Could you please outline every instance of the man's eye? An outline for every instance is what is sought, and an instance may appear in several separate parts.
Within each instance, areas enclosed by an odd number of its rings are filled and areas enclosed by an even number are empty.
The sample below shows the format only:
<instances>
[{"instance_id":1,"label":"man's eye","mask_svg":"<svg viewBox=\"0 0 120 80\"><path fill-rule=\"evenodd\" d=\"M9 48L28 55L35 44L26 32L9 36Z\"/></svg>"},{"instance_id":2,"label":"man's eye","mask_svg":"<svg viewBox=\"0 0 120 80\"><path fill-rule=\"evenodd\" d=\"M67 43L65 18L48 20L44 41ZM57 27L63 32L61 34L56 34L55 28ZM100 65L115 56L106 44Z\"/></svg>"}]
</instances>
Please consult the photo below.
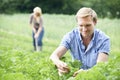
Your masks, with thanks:
<instances>
[{"instance_id":1,"label":"man's eye","mask_svg":"<svg viewBox=\"0 0 120 80\"><path fill-rule=\"evenodd\" d=\"M92 26L90 25L86 25L86 27Z\"/></svg>"},{"instance_id":2,"label":"man's eye","mask_svg":"<svg viewBox=\"0 0 120 80\"><path fill-rule=\"evenodd\" d=\"M80 27L83 27L83 25L80 25Z\"/></svg>"}]
</instances>

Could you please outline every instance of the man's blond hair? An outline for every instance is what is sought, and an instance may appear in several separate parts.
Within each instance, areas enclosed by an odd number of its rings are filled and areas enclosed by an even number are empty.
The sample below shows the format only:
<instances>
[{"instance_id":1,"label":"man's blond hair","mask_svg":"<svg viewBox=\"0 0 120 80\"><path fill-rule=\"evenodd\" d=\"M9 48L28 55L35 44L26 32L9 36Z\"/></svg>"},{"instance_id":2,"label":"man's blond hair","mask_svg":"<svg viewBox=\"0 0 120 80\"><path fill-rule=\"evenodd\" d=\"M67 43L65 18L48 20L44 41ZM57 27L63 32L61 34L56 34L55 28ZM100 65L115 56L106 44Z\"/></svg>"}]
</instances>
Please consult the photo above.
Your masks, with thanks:
<instances>
[{"instance_id":1,"label":"man's blond hair","mask_svg":"<svg viewBox=\"0 0 120 80\"><path fill-rule=\"evenodd\" d=\"M81 17L81 18L84 17L90 16L94 19L92 20L96 22L97 20L97 16L96 12L92 9L90 8L84 7L80 9L79 9L76 15L76 18Z\"/></svg>"}]
</instances>

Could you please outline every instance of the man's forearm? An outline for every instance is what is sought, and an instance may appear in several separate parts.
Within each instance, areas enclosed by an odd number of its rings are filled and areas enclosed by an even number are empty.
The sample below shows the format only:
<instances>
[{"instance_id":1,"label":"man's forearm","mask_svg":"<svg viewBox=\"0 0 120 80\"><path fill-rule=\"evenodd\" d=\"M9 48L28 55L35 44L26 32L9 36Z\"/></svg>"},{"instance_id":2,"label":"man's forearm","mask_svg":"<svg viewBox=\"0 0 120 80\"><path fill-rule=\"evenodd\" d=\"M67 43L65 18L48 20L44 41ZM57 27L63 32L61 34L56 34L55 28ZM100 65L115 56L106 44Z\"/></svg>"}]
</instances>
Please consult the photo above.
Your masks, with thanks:
<instances>
[{"instance_id":1,"label":"man's forearm","mask_svg":"<svg viewBox=\"0 0 120 80\"><path fill-rule=\"evenodd\" d=\"M108 55L105 53L99 53L97 61L97 63L100 62L107 62L108 60Z\"/></svg>"}]
</instances>

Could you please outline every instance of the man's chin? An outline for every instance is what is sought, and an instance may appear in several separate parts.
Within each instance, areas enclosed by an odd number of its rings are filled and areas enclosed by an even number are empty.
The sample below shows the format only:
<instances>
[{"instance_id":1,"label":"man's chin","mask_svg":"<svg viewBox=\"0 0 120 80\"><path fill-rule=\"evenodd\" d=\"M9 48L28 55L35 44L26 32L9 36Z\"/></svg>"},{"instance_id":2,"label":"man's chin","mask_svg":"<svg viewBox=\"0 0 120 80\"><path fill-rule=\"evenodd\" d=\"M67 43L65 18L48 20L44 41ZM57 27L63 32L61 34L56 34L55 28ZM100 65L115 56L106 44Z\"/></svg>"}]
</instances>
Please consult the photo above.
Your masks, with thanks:
<instances>
[{"instance_id":1,"label":"man's chin","mask_svg":"<svg viewBox=\"0 0 120 80\"><path fill-rule=\"evenodd\" d=\"M81 36L84 38L89 38L91 36L84 34Z\"/></svg>"}]
</instances>

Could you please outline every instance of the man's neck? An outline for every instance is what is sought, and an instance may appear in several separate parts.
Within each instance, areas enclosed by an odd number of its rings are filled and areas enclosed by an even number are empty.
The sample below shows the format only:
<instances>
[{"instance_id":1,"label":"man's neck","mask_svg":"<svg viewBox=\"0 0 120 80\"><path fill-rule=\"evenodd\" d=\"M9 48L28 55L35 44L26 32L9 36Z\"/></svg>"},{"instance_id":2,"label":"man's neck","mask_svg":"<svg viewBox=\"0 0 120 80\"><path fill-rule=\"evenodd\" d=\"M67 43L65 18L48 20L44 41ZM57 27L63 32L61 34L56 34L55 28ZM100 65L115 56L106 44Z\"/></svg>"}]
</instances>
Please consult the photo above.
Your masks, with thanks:
<instances>
[{"instance_id":1,"label":"man's neck","mask_svg":"<svg viewBox=\"0 0 120 80\"><path fill-rule=\"evenodd\" d=\"M90 42L93 37L93 35L85 37L82 37L83 43L85 46L87 48Z\"/></svg>"}]
</instances>

